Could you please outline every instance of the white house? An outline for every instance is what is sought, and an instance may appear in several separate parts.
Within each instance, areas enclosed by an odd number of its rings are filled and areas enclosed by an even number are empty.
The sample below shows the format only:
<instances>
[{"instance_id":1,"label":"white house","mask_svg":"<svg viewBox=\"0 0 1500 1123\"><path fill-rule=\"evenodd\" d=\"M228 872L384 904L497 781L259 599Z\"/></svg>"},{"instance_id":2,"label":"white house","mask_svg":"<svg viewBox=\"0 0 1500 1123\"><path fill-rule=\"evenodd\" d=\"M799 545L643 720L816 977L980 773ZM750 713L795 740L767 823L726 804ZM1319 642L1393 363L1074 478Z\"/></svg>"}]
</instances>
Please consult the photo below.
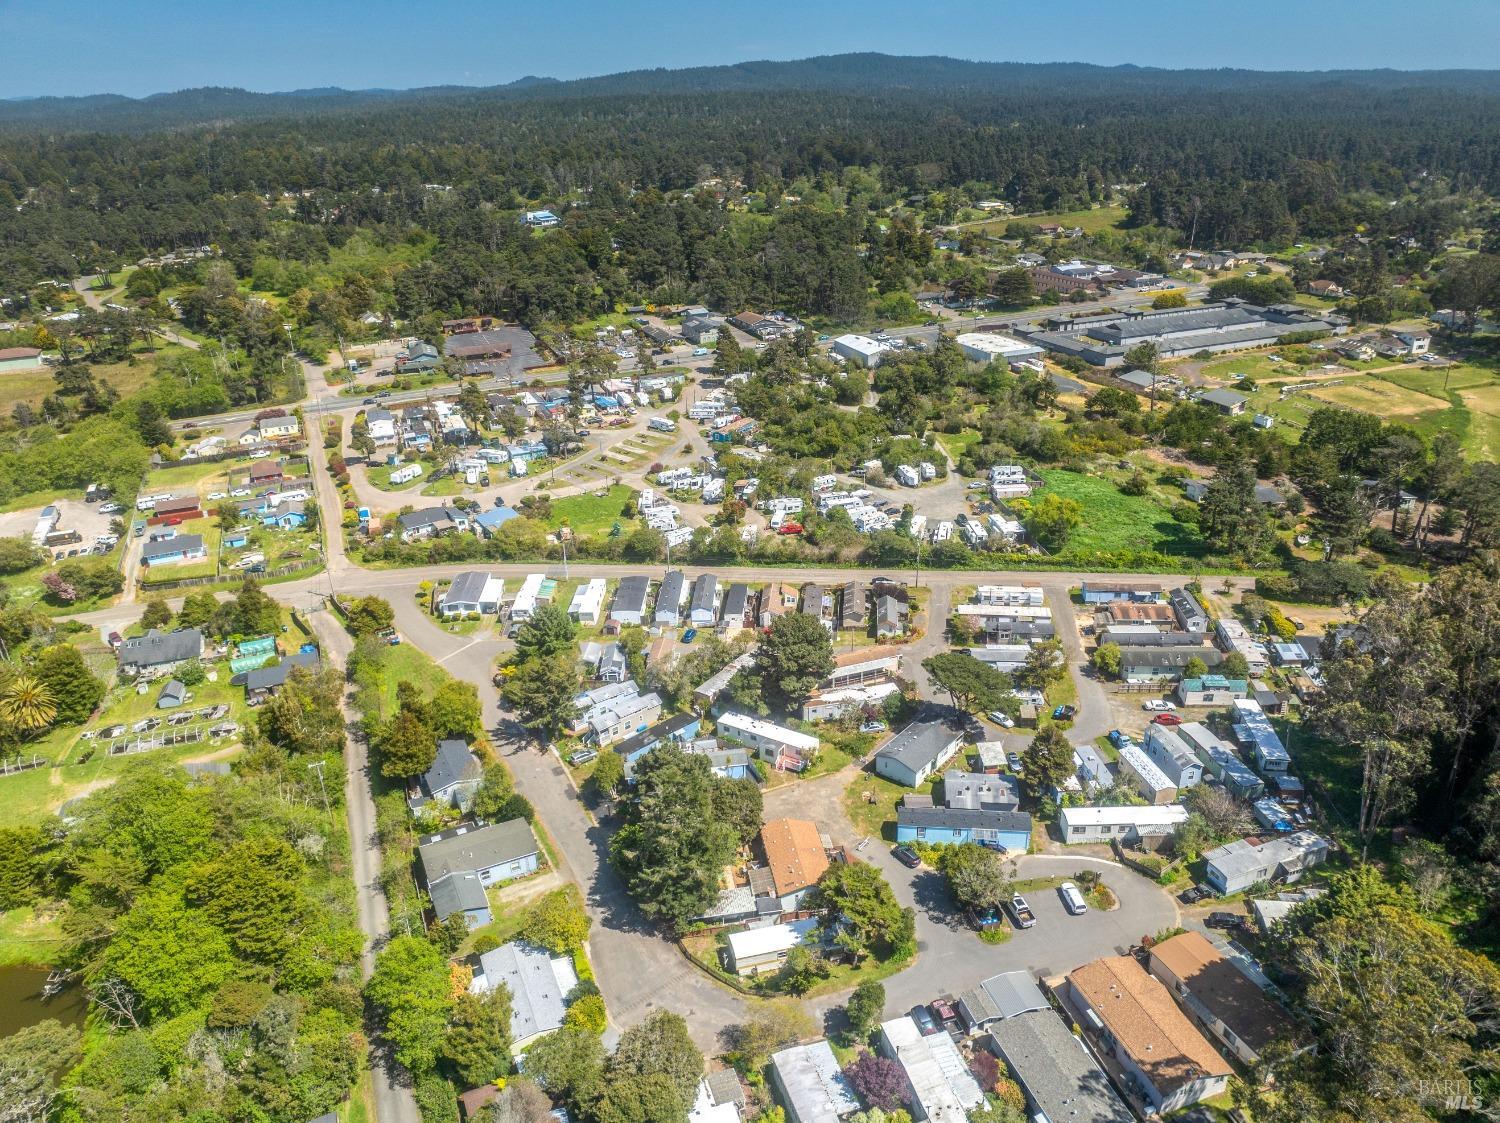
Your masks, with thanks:
<instances>
[{"instance_id":1,"label":"white house","mask_svg":"<svg viewBox=\"0 0 1500 1123\"><path fill-rule=\"evenodd\" d=\"M874 766L876 774L910 787L918 787L938 771L954 756L962 742L963 727L948 722L940 716L929 716L913 721L887 743L875 757Z\"/></svg>"},{"instance_id":2,"label":"white house","mask_svg":"<svg viewBox=\"0 0 1500 1123\"><path fill-rule=\"evenodd\" d=\"M585 584L578 587L573 596L568 611L571 619L590 626L596 626L600 621L606 589L606 580L602 578L593 578Z\"/></svg>"},{"instance_id":3,"label":"white house","mask_svg":"<svg viewBox=\"0 0 1500 1123\"><path fill-rule=\"evenodd\" d=\"M1179 791L1195 786L1202 781L1202 762L1195 750L1171 727L1152 722L1146 727L1143 743L1145 752Z\"/></svg>"},{"instance_id":4,"label":"white house","mask_svg":"<svg viewBox=\"0 0 1500 1123\"><path fill-rule=\"evenodd\" d=\"M817 754L820 743L817 737L794 730L743 713L726 713L717 719L717 731L721 738L741 744L751 750L760 758L778 769L802 770Z\"/></svg>"},{"instance_id":5,"label":"white house","mask_svg":"<svg viewBox=\"0 0 1500 1123\"><path fill-rule=\"evenodd\" d=\"M777 971L783 967L790 949L816 938L818 921L815 917L802 920L733 932L728 936L725 954L726 965L729 970L742 977Z\"/></svg>"},{"instance_id":6,"label":"white house","mask_svg":"<svg viewBox=\"0 0 1500 1123\"><path fill-rule=\"evenodd\" d=\"M1203 856L1206 863L1205 880L1221 895L1243 891L1260 882L1296 881L1303 871L1325 862L1330 850L1327 840L1310 831L1300 831L1262 841L1240 839L1205 852Z\"/></svg>"},{"instance_id":7,"label":"white house","mask_svg":"<svg viewBox=\"0 0 1500 1123\"><path fill-rule=\"evenodd\" d=\"M985 1095L960 1054L951 1036L941 1032L925 1037L910 1016L885 1021L880 1028L879 1046L882 1053L900 1064L906 1075L913 1118L931 1123L966 1123L968 1111L985 1103Z\"/></svg>"},{"instance_id":8,"label":"white house","mask_svg":"<svg viewBox=\"0 0 1500 1123\"><path fill-rule=\"evenodd\" d=\"M438 606L439 612L445 618L476 613L495 614L499 612L504 596L504 581L494 574L477 571L468 571L457 575L449 586L441 595Z\"/></svg>"},{"instance_id":9,"label":"white house","mask_svg":"<svg viewBox=\"0 0 1500 1123\"><path fill-rule=\"evenodd\" d=\"M530 619L541 603L546 579L544 574L529 574L519 589L510 609L510 618L514 621L523 622Z\"/></svg>"},{"instance_id":10,"label":"white house","mask_svg":"<svg viewBox=\"0 0 1500 1123\"><path fill-rule=\"evenodd\" d=\"M1188 818L1188 810L1177 803L1161 806L1064 807L1059 810L1061 833L1066 844L1078 844L1108 842L1117 839L1126 844L1133 845L1148 839L1161 839L1172 835Z\"/></svg>"},{"instance_id":11,"label":"white house","mask_svg":"<svg viewBox=\"0 0 1500 1123\"><path fill-rule=\"evenodd\" d=\"M1127 745L1119 749L1117 763L1123 778L1129 779L1138 792L1153 805L1162 805L1174 802L1178 795L1177 787L1166 773L1141 749L1132 745Z\"/></svg>"}]
</instances>

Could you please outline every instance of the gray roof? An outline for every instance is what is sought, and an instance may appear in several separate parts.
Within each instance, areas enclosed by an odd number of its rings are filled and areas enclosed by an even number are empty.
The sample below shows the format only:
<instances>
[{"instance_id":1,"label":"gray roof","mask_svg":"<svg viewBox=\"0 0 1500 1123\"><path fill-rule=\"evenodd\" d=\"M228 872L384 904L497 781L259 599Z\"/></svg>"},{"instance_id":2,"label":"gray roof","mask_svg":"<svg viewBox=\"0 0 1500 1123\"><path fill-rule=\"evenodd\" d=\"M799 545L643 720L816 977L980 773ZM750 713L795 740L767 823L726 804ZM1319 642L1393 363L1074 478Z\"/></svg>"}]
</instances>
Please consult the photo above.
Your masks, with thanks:
<instances>
[{"instance_id":1,"label":"gray roof","mask_svg":"<svg viewBox=\"0 0 1500 1123\"><path fill-rule=\"evenodd\" d=\"M512 1002L511 1033L513 1040L519 1041L559 1028L563 1023L566 1007L548 952L528 944L513 942L481 954L480 965L483 976L491 986L503 983L510 992Z\"/></svg>"},{"instance_id":2,"label":"gray roof","mask_svg":"<svg viewBox=\"0 0 1500 1123\"><path fill-rule=\"evenodd\" d=\"M1206 611L1189 590L1185 587L1178 587L1169 592L1169 601L1176 612L1181 623L1186 627L1190 620L1206 623L1208 618Z\"/></svg>"},{"instance_id":3,"label":"gray roof","mask_svg":"<svg viewBox=\"0 0 1500 1123\"><path fill-rule=\"evenodd\" d=\"M454 912L462 912L488 908L488 900L479 876L471 871L458 871L445 876L430 884L428 888L429 896L436 918L441 921Z\"/></svg>"},{"instance_id":4,"label":"gray roof","mask_svg":"<svg viewBox=\"0 0 1500 1123\"><path fill-rule=\"evenodd\" d=\"M693 582L690 599L690 611L695 612L703 611L712 612L717 598L718 582L716 577L711 574L702 574Z\"/></svg>"},{"instance_id":5,"label":"gray roof","mask_svg":"<svg viewBox=\"0 0 1500 1123\"><path fill-rule=\"evenodd\" d=\"M1159 375L1154 375L1146 370L1134 369L1119 373L1115 377L1127 384L1149 390L1157 383L1163 383L1167 380Z\"/></svg>"},{"instance_id":6,"label":"gray roof","mask_svg":"<svg viewBox=\"0 0 1500 1123\"><path fill-rule=\"evenodd\" d=\"M1199 658L1209 669L1223 663L1224 654L1213 646L1185 646L1124 647L1121 652L1126 665L1132 667L1163 668L1183 668L1192 658Z\"/></svg>"},{"instance_id":7,"label":"gray roof","mask_svg":"<svg viewBox=\"0 0 1500 1123\"><path fill-rule=\"evenodd\" d=\"M1091 1123L1132 1123L1134 1118L1086 1049L1051 1011L1039 1011L1001 1020L991 1027L989 1047L1006 1061L1030 1101L1047 1120L1087 1120Z\"/></svg>"},{"instance_id":8,"label":"gray roof","mask_svg":"<svg viewBox=\"0 0 1500 1123\"><path fill-rule=\"evenodd\" d=\"M480 827L466 826L430 836L419 845L418 852L428 883L456 871L477 871L504 864L537 852L537 844L529 824L523 819L519 818Z\"/></svg>"},{"instance_id":9,"label":"gray roof","mask_svg":"<svg viewBox=\"0 0 1500 1123\"><path fill-rule=\"evenodd\" d=\"M880 750L878 756L895 759L916 773L938 760L961 735L961 728L956 722L956 713L934 708L909 724Z\"/></svg>"},{"instance_id":10,"label":"gray roof","mask_svg":"<svg viewBox=\"0 0 1500 1123\"><path fill-rule=\"evenodd\" d=\"M202 549L204 540L200 534L180 534L171 538L149 541L143 546L142 559L147 562L160 557L173 557L191 551Z\"/></svg>"},{"instance_id":11,"label":"gray roof","mask_svg":"<svg viewBox=\"0 0 1500 1123\"><path fill-rule=\"evenodd\" d=\"M972 1026L981 1027L994 1020L1014 1017L1032 1011L1047 1011L1049 1007L1046 998L1029 973L1021 969L995 975L981 981L977 986L960 997L960 1006Z\"/></svg>"},{"instance_id":12,"label":"gray roof","mask_svg":"<svg viewBox=\"0 0 1500 1123\"><path fill-rule=\"evenodd\" d=\"M482 771L478 759L465 741L456 739L443 739L438 742L436 754L432 765L419 781L425 795L432 797L461 782L478 779Z\"/></svg>"},{"instance_id":13,"label":"gray roof","mask_svg":"<svg viewBox=\"0 0 1500 1123\"><path fill-rule=\"evenodd\" d=\"M490 574L482 571L465 571L455 576L443 597L444 603L465 604L478 604L490 579Z\"/></svg>"},{"instance_id":14,"label":"gray roof","mask_svg":"<svg viewBox=\"0 0 1500 1123\"><path fill-rule=\"evenodd\" d=\"M1031 814L1017 811L992 811L975 809L901 806L897 808L897 824L923 828L987 830L1030 833L1032 826Z\"/></svg>"},{"instance_id":15,"label":"gray roof","mask_svg":"<svg viewBox=\"0 0 1500 1123\"><path fill-rule=\"evenodd\" d=\"M394 421L394 417L392 413L385 409L376 408L366 411L366 424L378 421Z\"/></svg>"},{"instance_id":16,"label":"gray roof","mask_svg":"<svg viewBox=\"0 0 1500 1123\"><path fill-rule=\"evenodd\" d=\"M844 1076L828 1042L821 1040L805 1045L792 1046L774 1053L771 1059L778 1082L788 1101L788 1115L804 1123L834 1123L839 1118L859 1109L860 1103Z\"/></svg>"},{"instance_id":17,"label":"gray roof","mask_svg":"<svg viewBox=\"0 0 1500 1123\"><path fill-rule=\"evenodd\" d=\"M729 586L725 594L722 606L722 618L727 621L744 615L748 603L749 587L743 583L736 583Z\"/></svg>"},{"instance_id":18,"label":"gray roof","mask_svg":"<svg viewBox=\"0 0 1500 1123\"><path fill-rule=\"evenodd\" d=\"M649 578L642 575L632 575L621 578L617 587L610 612L644 612L649 585Z\"/></svg>"},{"instance_id":19,"label":"gray roof","mask_svg":"<svg viewBox=\"0 0 1500 1123\"><path fill-rule=\"evenodd\" d=\"M656 604L658 613L663 611L676 612L681 608L684 580L684 574L678 570L666 572L659 587Z\"/></svg>"},{"instance_id":20,"label":"gray roof","mask_svg":"<svg viewBox=\"0 0 1500 1123\"><path fill-rule=\"evenodd\" d=\"M875 608L877 627L883 625L900 626L907 612L906 605L892 595L882 595L877 599Z\"/></svg>"},{"instance_id":21,"label":"gray roof","mask_svg":"<svg viewBox=\"0 0 1500 1123\"><path fill-rule=\"evenodd\" d=\"M1247 396L1223 389L1212 389L1199 394L1199 400L1215 405L1233 408L1244 404L1247 400Z\"/></svg>"},{"instance_id":22,"label":"gray roof","mask_svg":"<svg viewBox=\"0 0 1500 1123\"><path fill-rule=\"evenodd\" d=\"M202 652L203 644L201 632L195 628L184 628L168 633L153 628L145 635L124 640L119 650L119 661L122 666L152 667L198 657Z\"/></svg>"},{"instance_id":23,"label":"gray roof","mask_svg":"<svg viewBox=\"0 0 1500 1123\"><path fill-rule=\"evenodd\" d=\"M943 778L943 797L945 806L951 809L1014 809L1019 803L1019 785L1016 777L1006 774L967 773L956 769L945 771Z\"/></svg>"},{"instance_id":24,"label":"gray roof","mask_svg":"<svg viewBox=\"0 0 1500 1123\"><path fill-rule=\"evenodd\" d=\"M181 681L174 679L167 682L159 692L158 701L165 699L174 699L180 704L186 693L186 687Z\"/></svg>"},{"instance_id":25,"label":"gray roof","mask_svg":"<svg viewBox=\"0 0 1500 1123\"><path fill-rule=\"evenodd\" d=\"M245 672L243 684L247 691L273 689L284 685L292 670L299 666L314 670L319 664L318 652L299 652L284 658L278 663L258 668Z\"/></svg>"},{"instance_id":26,"label":"gray roof","mask_svg":"<svg viewBox=\"0 0 1500 1123\"><path fill-rule=\"evenodd\" d=\"M398 521L404 530L413 530L432 525L446 520L456 522L467 517L462 510L447 505L412 511L398 516Z\"/></svg>"}]
</instances>

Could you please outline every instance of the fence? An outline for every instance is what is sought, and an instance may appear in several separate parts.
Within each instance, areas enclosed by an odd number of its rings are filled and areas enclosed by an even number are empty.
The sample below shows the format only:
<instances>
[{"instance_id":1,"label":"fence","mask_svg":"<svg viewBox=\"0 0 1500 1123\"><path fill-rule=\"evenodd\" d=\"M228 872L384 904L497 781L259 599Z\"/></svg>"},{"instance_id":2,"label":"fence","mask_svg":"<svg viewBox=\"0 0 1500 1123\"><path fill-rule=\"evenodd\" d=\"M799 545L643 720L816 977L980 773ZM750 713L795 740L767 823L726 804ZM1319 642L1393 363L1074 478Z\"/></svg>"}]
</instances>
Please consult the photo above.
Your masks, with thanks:
<instances>
[{"instance_id":1,"label":"fence","mask_svg":"<svg viewBox=\"0 0 1500 1123\"><path fill-rule=\"evenodd\" d=\"M49 761L34 754L29 761L16 758L0 761L0 775L6 775L17 774L48 765Z\"/></svg>"},{"instance_id":2,"label":"fence","mask_svg":"<svg viewBox=\"0 0 1500 1123\"><path fill-rule=\"evenodd\" d=\"M320 563L313 565L295 565L254 573L246 571L224 574L156 581L148 581L143 577L138 582L139 590L144 593L203 586L230 585L248 578L254 578L261 581L303 574L311 575L323 568Z\"/></svg>"}]
</instances>

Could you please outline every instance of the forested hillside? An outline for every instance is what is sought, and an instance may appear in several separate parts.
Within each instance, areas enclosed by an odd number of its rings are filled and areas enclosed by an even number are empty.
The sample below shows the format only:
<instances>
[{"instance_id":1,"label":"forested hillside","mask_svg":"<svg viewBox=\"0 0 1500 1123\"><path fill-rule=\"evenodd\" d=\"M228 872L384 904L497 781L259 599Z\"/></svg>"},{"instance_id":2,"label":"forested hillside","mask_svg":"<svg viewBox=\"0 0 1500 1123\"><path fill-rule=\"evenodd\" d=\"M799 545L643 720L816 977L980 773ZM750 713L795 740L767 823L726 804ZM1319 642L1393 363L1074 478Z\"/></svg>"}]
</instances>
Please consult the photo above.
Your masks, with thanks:
<instances>
[{"instance_id":1,"label":"forested hillside","mask_svg":"<svg viewBox=\"0 0 1500 1123\"><path fill-rule=\"evenodd\" d=\"M1500 182L1500 85L1493 74L1379 72L1296 75L1007 65L847 56L794 63L644 72L563 84L534 82L490 90L259 95L204 89L152 99L44 99L0 105L0 275L9 287L186 243L247 241L265 236L271 221L263 196L301 192L296 218L327 228L419 220L434 203L422 184L453 186L473 207L504 207L617 185L680 190L714 174L742 179L751 190L855 166L877 169L892 192L916 192L969 183L986 184L1022 211L1086 205L1120 183L1153 183L1139 215L1195 235L1201 245L1220 239L1269 240L1344 232L1351 194L1398 195L1420 184L1492 192Z\"/></svg>"}]
</instances>

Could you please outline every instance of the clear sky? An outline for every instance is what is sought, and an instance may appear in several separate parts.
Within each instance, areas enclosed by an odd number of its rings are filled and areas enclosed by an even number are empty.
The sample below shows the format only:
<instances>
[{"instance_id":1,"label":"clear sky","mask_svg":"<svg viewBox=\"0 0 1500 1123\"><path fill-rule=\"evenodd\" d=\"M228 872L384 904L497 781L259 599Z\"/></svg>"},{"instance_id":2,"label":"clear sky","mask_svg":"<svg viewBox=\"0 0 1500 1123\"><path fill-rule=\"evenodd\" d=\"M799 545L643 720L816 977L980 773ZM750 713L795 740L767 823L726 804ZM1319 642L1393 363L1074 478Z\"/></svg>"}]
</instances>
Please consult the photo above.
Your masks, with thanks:
<instances>
[{"instance_id":1,"label":"clear sky","mask_svg":"<svg viewBox=\"0 0 1500 1123\"><path fill-rule=\"evenodd\" d=\"M630 0L216 0L0 0L1 97L112 92L136 96L196 86L236 86L265 91L327 86L400 88L438 84L493 85L531 74L564 79L651 67L671 68L860 51L943 55L989 61L1072 61L1153 66L1308 70L1342 68L1494 68L1500 39L1500 0L1029 0L772 0L653 5Z\"/></svg>"}]
</instances>

